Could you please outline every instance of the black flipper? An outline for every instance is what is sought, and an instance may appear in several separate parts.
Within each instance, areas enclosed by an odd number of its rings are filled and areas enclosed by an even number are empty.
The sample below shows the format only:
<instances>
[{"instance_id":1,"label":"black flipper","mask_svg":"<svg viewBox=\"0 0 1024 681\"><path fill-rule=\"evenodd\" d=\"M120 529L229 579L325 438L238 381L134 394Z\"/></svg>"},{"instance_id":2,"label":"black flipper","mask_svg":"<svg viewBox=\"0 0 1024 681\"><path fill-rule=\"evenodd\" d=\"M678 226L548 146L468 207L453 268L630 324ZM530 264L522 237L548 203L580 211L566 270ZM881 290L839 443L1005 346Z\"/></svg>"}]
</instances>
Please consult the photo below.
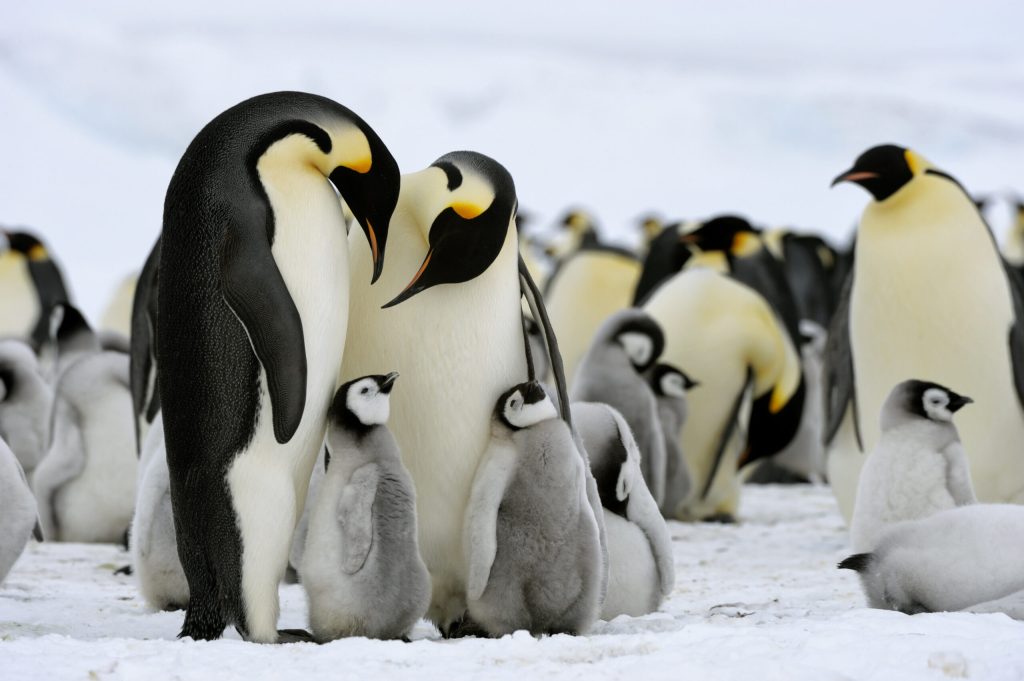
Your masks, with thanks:
<instances>
[{"instance_id":1,"label":"black flipper","mask_svg":"<svg viewBox=\"0 0 1024 681\"><path fill-rule=\"evenodd\" d=\"M873 553L862 553L849 556L836 565L838 569L847 569L862 573L868 569L873 557Z\"/></svg>"},{"instance_id":2,"label":"black flipper","mask_svg":"<svg viewBox=\"0 0 1024 681\"><path fill-rule=\"evenodd\" d=\"M797 389L784 406L774 414L770 407L773 391L768 392L753 401L749 420L747 449L740 463L740 467L752 462L770 457L780 452L791 442L798 432L802 418L806 392L806 383L802 374Z\"/></svg>"},{"instance_id":3,"label":"black flipper","mask_svg":"<svg viewBox=\"0 0 1024 681\"><path fill-rule=\"evenodd\" d=\"M535 320L543 330L551 366L555 381L561 417L571 428L572 424L567 387L562 360L555 335L540 292L537 286L530 275L525 263L520 254L519 259L520 285L522 293L526 298Z\"/></svg>"},{"instance_id":4,"label":"black flipper","mask_svg":"<svg viewBox=\"0 0 1024 681\"><path fill-rule=\"evenodd\" d=\"M246 330L254 351L266 374L272 408L275 437L282 445L290 440L298 428L305 406L307 371L302 321L272 254L265 228L266 220L253 219L244 223L233 220L226 231L221 262L225 300Z\"/></svg>"},{"instance_id":5,"label":"black flipper","mask_svg":"<svg viewBox=\"0 0 1024 681\"><path fill-rule=\"evenodd\" d=\"M141 451L142 444L139 440L139 419L144 418L151 423L160 407L159 392L154 380L151 396L147 396L147 390L156 355L155 345L158 297L158 273L160 258L160 242L159 237L145 262L138 279L134 296L131 321L130 382L136 429L137 450Z\"/></svg>"},{"instance_id":6,"label":"black flipper","mask_svg":"<svg viewBox=\"0 0 1024 681\"><path fill-rule=\"evenodd\" d=\"M1008 341L1015 386L1019 402L1024 409L1024 277L1021 272L1004 261L1004 265L1012 298L1014 311L1014 322L1009 331Z\"/></svg>"},{"instance_id":7,"label":"black flipper","mask_svg":"<svg viewBox=\"0 0 1024 681\"><path fill-rule=\"evenodd\" d=\"M49 338L50 322L51 315L55 306L71 302L68 294L60 270L50 258L36 261L29 260L28 265L29 273L35 287L40 308L40 315L32 332L31 340L34 347L37 351Z\"/></svg>"},{"instance_id":8,"label":"black flipper","mask_svg":"<svg viewBox=\"0 0 1024 681\"><path fill-rule=\"evenodd\" d=\"M842 424L847 408L853 409L855 436L859 448L863 451L864 447L859 428L859 416L857 412L854 378L854 370L849 325L850 303L853 281L852 271L848 276L832 319L825 350L824 363L825 426L824 441L826 445L831 443Z\"/></svg>"},{"instance_id":9,"label":"black flipper","mask_svg":"<svg viewBox=\"0 0 1024 681\"><path fill-rule=\"evenodd\" d=\"M706 498L710 490L725 453L727 445L738 424L739 413L745 396L753 380L750 370L748 368L747 378L737 396L721 435L712 465L700 495L701 500Z\"/></svg>"}]
</instances>

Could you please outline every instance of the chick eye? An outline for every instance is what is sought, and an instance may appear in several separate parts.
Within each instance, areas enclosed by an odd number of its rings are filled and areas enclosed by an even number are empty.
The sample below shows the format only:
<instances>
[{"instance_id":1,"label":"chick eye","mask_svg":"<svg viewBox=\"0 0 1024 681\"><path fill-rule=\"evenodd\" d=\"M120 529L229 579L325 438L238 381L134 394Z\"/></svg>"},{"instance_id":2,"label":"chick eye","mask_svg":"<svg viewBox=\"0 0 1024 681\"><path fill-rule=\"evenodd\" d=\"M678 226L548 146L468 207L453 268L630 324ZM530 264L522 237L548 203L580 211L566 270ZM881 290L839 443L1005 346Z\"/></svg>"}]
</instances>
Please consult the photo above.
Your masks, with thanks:
<instances>
[{"instance_id":1,"label":"chick eye","mask_svg":"<svg viewBox=\"0 0 1024 681\"><path fill-rule=\"evenodd\" d=\"M360 393L366 395L364 394L368 394L369 390L369 388L365 387L361 389Z\"/></svg>"},{"instance_id":2,"label":"chick eye","mask_svg":"<svg viewBox=\"0 0 1024 681\"><path fill-rule=\"evenodd\" d=\"M518 399L514 399L509 402L511 408L516 409L519 407L520 403Z\"/></svg>"}]
</instances>

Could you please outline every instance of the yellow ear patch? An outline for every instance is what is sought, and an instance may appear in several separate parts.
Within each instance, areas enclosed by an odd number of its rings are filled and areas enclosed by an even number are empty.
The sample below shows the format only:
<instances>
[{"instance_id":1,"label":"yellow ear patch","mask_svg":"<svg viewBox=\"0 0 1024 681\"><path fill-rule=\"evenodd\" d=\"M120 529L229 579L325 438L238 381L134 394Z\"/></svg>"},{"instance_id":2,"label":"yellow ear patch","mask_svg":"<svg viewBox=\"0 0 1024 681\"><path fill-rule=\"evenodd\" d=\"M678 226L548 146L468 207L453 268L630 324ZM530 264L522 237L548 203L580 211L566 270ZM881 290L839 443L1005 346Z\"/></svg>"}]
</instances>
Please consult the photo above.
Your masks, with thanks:
<instances>
[{"instance_id":1,"label":"yellow ear patch","mask_svg":"<svg viewBox=\"0 0 1024 681\"><path fill-rule=\"evenodd\" d=\"M791 395L786 394L787 391L783 389L782 383L776 385L771 394L769 405L769 412L772 414L776 414L784 408L788 402Z\"/></svg>"},{"instance_id":2,"label":"yellow ear patch","mask_svg":"<svg viewBox=\"0 0 1024 681\"><path fill-rule=\"evenodd\" d=\"M368 155L352 162L343 164L346 167L361 174L367 173L372 168L372 157Z\"/></svg>"},{"instance_id":3,"label":"yellow ear patch","mask_svg":"<svg viewBox=\"0 0 1024 681\"><path fill-rule=\"evenodd\" d=\"M733 255L742 257L750 255L756 252L762 245L759 237L755 234L748 232L739 232L734 237L730 250Z\"/></svg>"},{"instance_id":4,"label":"yellow ear patch","mask_svg":"<svg viewBox=\"0 0 1024 681\"><path fill-rule=\"evenodd\" d=\"M450 205L450 208L455 211L458 215L464 219L473 219L480 215L484 210L483 208L473 203L465 202L457 202Z\"/></svg>"},{"instance_id":5,"label":"yellow ear patch","mask_svg":"<svg viewBox=\"0 0 1024 681\"><path fill-rule=\"evenodd\" d=\"M905 152L905 159L907 164L913 175L917 175L925 168L925 162L923 158L908 148Z\"/></svg>"},{"instance_id":6,"label":"yellow ear patch","mask_svg":"<svg viewBox=\"0 0 1024 681\"><path fill-rule=\"evenodd\" d=\"M37 244L29 249L27 256L29 260L35 262L45 260L48 258L48 254L45 248L41 244Z\"/></svg>"}]
</instances>

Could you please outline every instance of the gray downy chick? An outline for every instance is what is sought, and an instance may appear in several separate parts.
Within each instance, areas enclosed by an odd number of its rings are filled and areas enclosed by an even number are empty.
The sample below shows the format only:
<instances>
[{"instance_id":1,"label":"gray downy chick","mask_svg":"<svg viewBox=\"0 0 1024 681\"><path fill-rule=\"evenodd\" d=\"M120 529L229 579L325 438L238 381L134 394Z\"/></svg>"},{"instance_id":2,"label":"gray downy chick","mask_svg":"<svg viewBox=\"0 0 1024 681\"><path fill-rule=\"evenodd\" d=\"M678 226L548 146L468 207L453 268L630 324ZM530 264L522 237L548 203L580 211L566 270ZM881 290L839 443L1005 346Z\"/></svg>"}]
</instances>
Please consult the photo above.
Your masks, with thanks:
<instances>
[{"instance_id":1,"label":"gray downy chick","mask_svg":"<svg viewBox=\"0 0 1024 681\"><path fill-rule=\"evenodd\" d=\"M671 516L674 509L678 508L688 500L693 490L693 482L691 473L681 446L681 434L688 413L686 397L687 392L700 384L678 368L670 364L658 363L648 373L649 382L656 398L657 408L664 439L666 455L665 478L665 491L661 505L664 513Z\"/></svg>"},{"instance_id":2,"label":"gray downy chick","mask_svg":"<svg viewBox=\"0 0 1024 681\"><path fill-rule=\"evenodd\" d=\"M37 523L36 503L19 462L2 438L0 438L0 584L5 579L8 573L23 551L35 527L36 539L42 539Z\"/></svg>"},{"instance_id":3,"label":"gray downy chick","mask_svg":"<svg viewBox=\"0 0 1024 681\"><path fill-rule=\"evenodd\" d=\"M53 394L51 386L46 382L35 354L27 343L14 339L0 340L0 434L18 459L27 476L31 476L32 472L45 456L48 444L49 417Z\"/></svg>"}]
</instances>

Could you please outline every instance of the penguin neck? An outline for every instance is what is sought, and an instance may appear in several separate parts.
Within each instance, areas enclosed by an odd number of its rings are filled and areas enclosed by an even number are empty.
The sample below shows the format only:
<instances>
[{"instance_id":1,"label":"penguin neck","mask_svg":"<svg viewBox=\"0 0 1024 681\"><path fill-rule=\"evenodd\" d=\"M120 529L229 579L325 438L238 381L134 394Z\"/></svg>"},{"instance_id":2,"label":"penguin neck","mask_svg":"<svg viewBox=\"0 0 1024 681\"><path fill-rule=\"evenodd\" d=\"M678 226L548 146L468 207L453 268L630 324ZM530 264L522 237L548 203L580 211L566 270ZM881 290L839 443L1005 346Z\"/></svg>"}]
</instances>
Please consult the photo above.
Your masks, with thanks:
<instances>
[{"instance_id":1,"label":"penguin neck","mask_svg":"<svg viewBox=\"0 0 1024 681\"><path fill-rule=\"evenodd\" d=\"M686 262L685 267L687 269L706 268L722 274L727 274L731 272L732 264L729 257L723 251L707 251L693 254Z\"/></svg>"}]
</instances>

